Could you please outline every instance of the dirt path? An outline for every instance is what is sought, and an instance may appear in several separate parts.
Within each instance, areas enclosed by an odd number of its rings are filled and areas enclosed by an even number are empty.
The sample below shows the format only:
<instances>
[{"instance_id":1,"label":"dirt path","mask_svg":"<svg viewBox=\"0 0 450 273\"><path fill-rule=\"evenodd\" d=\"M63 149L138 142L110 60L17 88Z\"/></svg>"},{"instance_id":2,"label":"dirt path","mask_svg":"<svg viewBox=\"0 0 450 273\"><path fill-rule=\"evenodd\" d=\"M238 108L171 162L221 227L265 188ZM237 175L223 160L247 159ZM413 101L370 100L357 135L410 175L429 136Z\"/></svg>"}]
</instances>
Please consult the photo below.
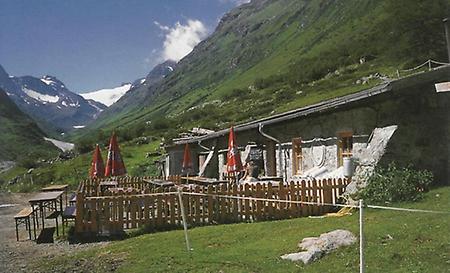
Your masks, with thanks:
<instances>
[{"instance_id":1,"label":"dirt path","mask_svg":"<svg viewBox=\"0 0 450 273\"><path fill-rule=\"evenodd\" d=\"M0 272L4 273L15 272L40 272L31 269L32 264L39 260L45 261L57 256L71 254L77 251L101 245L104 245L108 243L82 244L76 244L70 245L65 241L56 241L52 244L37 244L33 241L28 240L28 234L24 226L19 226L19 234L20 242L16 241L14 218L15 214L28 205L27 200L34 194L16 194L0 193ZM59 270L57 272L64 272Z\"/></svg>"}]
</instances>

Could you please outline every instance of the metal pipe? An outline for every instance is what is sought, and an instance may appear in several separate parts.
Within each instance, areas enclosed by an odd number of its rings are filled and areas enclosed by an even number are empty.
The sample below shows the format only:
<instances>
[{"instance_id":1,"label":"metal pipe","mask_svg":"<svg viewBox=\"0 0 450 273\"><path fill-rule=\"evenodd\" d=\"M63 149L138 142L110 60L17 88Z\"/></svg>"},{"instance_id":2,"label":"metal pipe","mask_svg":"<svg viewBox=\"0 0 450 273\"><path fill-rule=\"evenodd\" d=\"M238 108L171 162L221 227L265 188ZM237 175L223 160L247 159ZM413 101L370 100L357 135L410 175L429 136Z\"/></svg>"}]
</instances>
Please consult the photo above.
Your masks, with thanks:
<instances>
[{"instance_id":1,"label":"metal pipe","mask_svg":"<svg viewBox=\"0 0 450 273\"><path fill-rule=\"evenodd\" d=\"M450 18L445 18L444 20L443 18L444 28L445 26L446 43L448 53L449 63L450 61Z\"/></svg>"},{"instance_id":2,"label":"metal pipe","mask_svg":"<svg viewBox=\"0 0 450 273\"><path fill-rule=\"evenodd\" d=\"M211 151L211 148L209 148L201 144L202 140L199 140L198 142L198 146L208 151Z\"/></svg>"},{"instance_id":3,"label":"metal pipe","mask_svg":"<svg viewBox=\"0 0 450 273\"><path fill-rule=\"evenodd\" d=\"M263 136L273 141L278 143L278 152L279 170L280 176L283 176L282 159L282 148L281 141L272 136L269 135L262 131L262 129L264 125L260 123L258 127L259 133Z\"/></svg>"}]
</instances>

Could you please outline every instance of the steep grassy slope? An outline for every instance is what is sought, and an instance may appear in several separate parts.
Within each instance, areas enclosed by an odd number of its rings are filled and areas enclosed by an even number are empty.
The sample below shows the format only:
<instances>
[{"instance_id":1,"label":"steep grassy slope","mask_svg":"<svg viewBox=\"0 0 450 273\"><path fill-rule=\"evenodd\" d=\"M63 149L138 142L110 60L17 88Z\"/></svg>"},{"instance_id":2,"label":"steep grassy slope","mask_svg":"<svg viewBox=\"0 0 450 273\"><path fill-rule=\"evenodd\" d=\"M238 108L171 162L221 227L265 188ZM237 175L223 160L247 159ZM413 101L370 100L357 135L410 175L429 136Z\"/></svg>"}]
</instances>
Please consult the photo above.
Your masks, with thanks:
<instances>
[{"instance_id":1,"label":"steep grassy slope","mask_svg":"<svg viewBox=\"0 0 450 273\"><path fill-rule=\"evenodd\" d=\"M57 154L57 148L43 139L44 134L32 120L18 109L16 105L12 102L4 91L0 89L0 160L26 160L31 159L35 161L40 157L45 157Z\"/></svg>"},{"instance_id":2,"label":"steep grassy slope","mask_svg":"<svg viewBox=\"0 0 450 273\"><path fill-rule=\"evenodd\" d=\"M364 85L356 84L356 80L377 72L393 78L397 69L410 67L430 58L441 60L446 60L442 20L450 9L450 0L425 1L421 0L385 0L381 1L367 0L319 0L315 1L297 0L257 0L233 10L223 17L216 30L209 38L199 44L190 55L181 60L176 71L158 84L149 88L141 87L102 114L96 123L91 126L92 130L117 128L132 138L144 134L164 134L169 137L192 126L200 126L215 129L276 112L280 112L360 90L382 81L377 77ZM96 138L95 133L88 130L84 138ZM360 63L361 58L365 59L365 63Z\"/></svg>"}]
</instances>

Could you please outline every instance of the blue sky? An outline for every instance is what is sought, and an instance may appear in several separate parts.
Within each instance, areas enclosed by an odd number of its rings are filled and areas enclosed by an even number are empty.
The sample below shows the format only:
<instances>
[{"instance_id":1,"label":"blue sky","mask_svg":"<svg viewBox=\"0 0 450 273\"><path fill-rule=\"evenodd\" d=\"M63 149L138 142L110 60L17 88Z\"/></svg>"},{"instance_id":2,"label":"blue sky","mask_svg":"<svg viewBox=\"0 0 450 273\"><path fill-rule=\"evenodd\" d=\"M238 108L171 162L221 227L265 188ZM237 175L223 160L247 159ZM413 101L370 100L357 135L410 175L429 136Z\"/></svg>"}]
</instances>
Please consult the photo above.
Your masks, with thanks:
<instances>
[{"instance_id":1,"label":"blue sky","mask_svg":"<svg viewBox=\"0 0 450 273\"><path fill-rule=\"evenodd\" d=\"M132 81L147 74L153 66L167 58L179 59L195 44L213 31L222 15L245 0L97 0L0 0L0 63L10 75L21 76L25 75L40 76L48 74L55 76L64 82L69 89L75 92L82 92L117 86L124 82Z\"/></svg>"}]
</instances>

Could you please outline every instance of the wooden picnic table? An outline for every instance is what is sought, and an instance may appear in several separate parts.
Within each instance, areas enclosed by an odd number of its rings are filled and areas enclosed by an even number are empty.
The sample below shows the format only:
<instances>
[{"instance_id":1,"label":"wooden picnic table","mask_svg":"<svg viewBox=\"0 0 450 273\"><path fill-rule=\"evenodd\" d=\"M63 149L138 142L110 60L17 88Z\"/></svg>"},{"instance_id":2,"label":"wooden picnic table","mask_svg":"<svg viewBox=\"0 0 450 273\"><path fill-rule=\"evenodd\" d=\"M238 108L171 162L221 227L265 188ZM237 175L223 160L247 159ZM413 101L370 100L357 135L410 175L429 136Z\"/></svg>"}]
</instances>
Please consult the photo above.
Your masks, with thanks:
<instances>
[{"instance_id":1,"label":"wooden picnic table","mask_svg":"<svg viewBox=\"0 0 450 273\"><path fill-rule=\"evenodd\" d=\"M55 185L52 185L45 187L41 189L42 192L55 191L64 191L65 193L65 201L66 207L68 204L68 189L69 185L67 184L59 184Z\"/></svg>"},{"instance_id":2,"label":"wooden picnic table","mask_svg":"<svg viewBox=\"0 0 450 273\"><path fill-rule=\"evenodd\" d=\"M172 181L168 181L159 179L143 179L144 182L151 185L161 187L170 187L175 185Z\"/></svg>"},{"instance_id":3,"label":"wooden picnic table","mask_svg":"<svg viewBox=\"0 0 450 273\"><path fill-rule=\"evenodd\" d=\"M63 210L63 201L62 196L64 193L64 191L50 191L46 192L41 192L37 194L28 200L33 210L33 214L36 216L37 208L40 214L42 222L42 231L45 227L45 218L50 219L55 219L56 225L57 234L59 237L58 218L62 214ZM36 223L39 228L39 218L35 217L38 221L33 221L34 232L34 236L36 239ZM45 216L45 208L49 209L52 212L47 216ZM63 233L64 231L64 224L63 226Z\"/></svg>"},{"instance_id":4,"label":"wooden picnic table","mask_svg":"<svg viewBox=\"0 0 450 273\"><path fill-rule=\"evenodd\" d=\"M196 176L191 177L187 176L189 177L181 177L181 180L186 182L187 184L191 183L205 186L210 185L216 185L224 183L229 183L229 181L225 180L218 180L213 178L209 178Z\"/></svg>"}]
</instances>

